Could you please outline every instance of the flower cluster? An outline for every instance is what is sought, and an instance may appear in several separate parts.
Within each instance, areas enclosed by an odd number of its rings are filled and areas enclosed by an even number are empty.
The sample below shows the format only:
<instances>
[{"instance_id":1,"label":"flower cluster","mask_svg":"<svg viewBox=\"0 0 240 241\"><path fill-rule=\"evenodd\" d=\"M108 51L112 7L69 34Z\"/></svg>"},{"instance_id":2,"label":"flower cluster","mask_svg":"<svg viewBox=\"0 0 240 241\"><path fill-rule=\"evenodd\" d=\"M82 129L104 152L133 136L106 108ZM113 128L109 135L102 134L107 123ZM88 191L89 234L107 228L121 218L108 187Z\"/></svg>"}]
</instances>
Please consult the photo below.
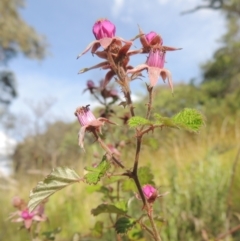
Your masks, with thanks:
<instances>
[{"instance_id":1,"label":"flower cluster","mask_svg":"<svg viewBox=\"0 0 240 241\"><path fill-rule=\"evenodd\" d=\"M109 69L104 80L104 85L105 87L116 74L117 76L116 81L120 84L123 90L128 91L127 83L131 80L137 79L142 71L146 69L148 72L150 82L150 86L155 86L160 75L165 83L166 78L173 92L173 85L170 71L164 68L166 52L182 49L167 46L163 46L163 41L160 35L159 35L153 31L145 35L140 28L139 31L140 41L142 45L142 48L137 50L130 50L133 41L127 41L119 37L115 36L116 30L116 26L106 19L100 19L93 25L93 33L96 39L96 40L89 44L89 46L77 57L80 57L91 49L91 52L101 58L107 60L89 68L85 68L79 71L79 73L83 73L89 70L96 68ZM128 64L130 55L139 54L140 53L147 53L148 55L146 63L138 66L134 68ZM105 50L102 51L97 51L100 46ZM127 74L132 74L131 77L127 77Z\"/></svg>"},{"instance_id":2,"label":"flower cluster","mask_svg":"<svg viewBox=\"0 0 240 241\"><path fill-rule=\"evenodd\" d=\"M164 68L166 53L168 51L172 51L180 49L172 47L165 46L164 47L162 37L153 31L145 35L140 28L138 37L139 36L142 47L137 50L129 50L132 45L132 41L128 41L116 36L116 26L107 19L98 19L93 26L93 33L96 39L88 45L86 49L78 56L78 58L91 49L91 52L104 60L104 61L89 68L84 68L79 71L79 73L83 73L92 69L98 68L107 69L108 71L105 76L105 77L98 88L91 79L87 81L87 87L84 91L88 91L95 96L100 103L105 104L108 97L112 98L112 104L119 98L115 89L109 90L106 87L113 77L116 76L115 80L120 86L127 101L123 105L131 105L129 82L138 78L141 76L141 71L146 69L148 72L150 83L149 87L155 87L160 76L165 83L166 78L173 92L173 85L170 71ZM79 133L79 144L83 149L83 142L85 131L89 131L93 133L97 139L98 136L98 132L101 132L101 128L105 122L114 124L107 119L111 111L103 112L97 120L87 106L78 108L75 113L82 127ZM129 63L130 56L137 54L144 54L148 54L146 63L140 65L134 68ZM100 91L101 95L104 99L102 103L95 92ZM97 50L102 47L101 51ZM133 112L133 106L132 108L132 114Z\"/></svg>"}]
</instances>

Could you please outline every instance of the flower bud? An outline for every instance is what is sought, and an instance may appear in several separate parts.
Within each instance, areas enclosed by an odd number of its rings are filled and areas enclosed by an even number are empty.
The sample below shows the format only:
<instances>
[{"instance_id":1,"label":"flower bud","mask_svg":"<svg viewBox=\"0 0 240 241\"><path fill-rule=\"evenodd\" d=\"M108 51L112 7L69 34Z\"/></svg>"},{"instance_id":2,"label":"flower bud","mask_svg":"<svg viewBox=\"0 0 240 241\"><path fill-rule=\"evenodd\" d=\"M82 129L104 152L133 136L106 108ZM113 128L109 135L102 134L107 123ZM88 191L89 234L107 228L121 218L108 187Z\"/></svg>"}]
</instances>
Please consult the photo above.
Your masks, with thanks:
<instances>
[{"instance_id":1,"label":"flower bud","mask_svg":"<svg viewBox=\"0 0 240 241\"><path fill-rule=\"evenodd\" d=\"M93 29L93 33L96 39L99 40L103 38L111 38L115 36L115 32L116 30L115 25L108 20L106 19L100 19L94 24Z\"/></svg>"},{"instance_id":2,"label":"flower bud","mask_svg":"<svg viewBox=\"0 0 240 241\"><path fill-rule=\"evenodd\" d=\"M87 83L87 88L90 89L94 88L95 86L94 82L92 80L88 80Z\"/></svg>"},{"instance_id":3,"label":"flower bud","mask_svg":"<svg viewBox=\"0 0 240 241\"><path fill-rule=\"evenodd\" d=\"M149 44L150 44L152 40L157 34L155 32L151 31L150 33L146 34L145 35L146 38Z\"/></svg>"},{"instance_id":4,"label":"flower bud","mask_svg":"<svg viewBox=\"0 0 240 241\"><path fill-rule=\"evenodd\" d=\"M152 31L150 33L146 34L145 35L146 41L147 39L148 44L152 45L153 43L153 45L158 44L162 45L163 43L163 41L161 37L156 32Z\"/></svg>"},{"instance_id":5,"label":"flower bud","mask_svg":"<svg viewBox=\"0 0 240 241\"><path fill-rule=\"evenodd\" d=\"M156 189L152 186L148 184L147 184L143 186L142 189L144 194L146 198L149 203L153 203L157 197L158 196L157 191L157 189Z\"/></svg>"}]
</instances>

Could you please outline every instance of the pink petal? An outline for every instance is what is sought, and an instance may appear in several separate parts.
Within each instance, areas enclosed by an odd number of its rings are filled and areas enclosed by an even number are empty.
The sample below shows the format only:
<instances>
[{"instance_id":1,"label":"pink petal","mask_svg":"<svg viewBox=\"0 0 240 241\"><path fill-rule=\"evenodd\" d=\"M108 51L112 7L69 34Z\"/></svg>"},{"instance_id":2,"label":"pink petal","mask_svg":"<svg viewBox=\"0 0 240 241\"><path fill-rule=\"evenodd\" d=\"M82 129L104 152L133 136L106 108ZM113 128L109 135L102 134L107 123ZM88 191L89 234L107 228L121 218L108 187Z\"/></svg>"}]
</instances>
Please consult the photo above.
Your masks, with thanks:
<instances>
[{"instance_id":1,"label":"pink petal","mask_svg":"<svg viewBox=\"0 0 240 241\"><path fill-rule=\"evenodd\" d=\"M92 46L95 46L93 45L100 42L97 40L95 40L89 44L84 51L77 56L77 60L79 58L84 54L90 50Z\"/></svg>"},{"instance_id":2,"label":"pink petal","mask_svg":"<svg viewBox=\"0 0 240 241\"><path fill-rule=\"evenodd\" d=\"M166 78L167 76L168 82L168 83L172 91L173 94L173 85L171 73L170 71L166 69L162 69L160 74L162 78L165 77Z\"/></svg>"},{"instance_id":3,"label":"pink petal","mask_svg":"<svg viewBox=\"0 0 240 241\"><path fill-rule=\"evenodd\" d=\"M102 48L107 49L108 47L112 42L114 38L108 38L106 37L101 39L100 38L99 42Z\"/></svg>"},{"instance_id":4,"label":"pink petal","mask_svg":"<svg viewBox=\"0 0 240 241\"><path fill-rule=\"evenodd\" d=\"M45 217L43 217L36 215L33 217L33 220L41 222L39 221L46 221L47 218Z\"/></svg>"},{"instance_id":5,"label":"pink petal","mask_svg":"<svg viewBox=\"0 0 240 241\"><path fill-rule=\"evenodd\" d=\"M23 222L25 220L23 218L19 217L10 221L15 222Z\"/></svg>"},{"instance_id":6,"label":"pink petal","mask_svg":"<svg viewBox=\"0 0 240 241\"><path fill-rule=\"evenodd\" d=\"M156 85L159 78L159 77L161 70L160 68L156 67L148 67L148 72L150 84L151 88L152 87Z\"/></svg>"},{"instance_id":7,"label":"pink petal","mask_svg":"<svg viewBox=\"0 0 240 241\"><path fill-rule=\"evenodd\" d=\"M83 150L84 148L84 144L83 140L84 142L84 137L86 129L88 126L89 125L85 126L82 126L78 134L78 141L79 145Z\"/></svg>"},{"instance_id":8,"label":"pink petal","mask_svg":"<svg viewBox=\"0 0 240 241\"><path fill-rule=\"evenodd\" d=\"M32 223L32 219L28 219L24 221L24 225L26 229L29 229L30 228Z\"/></svg>"}]
</instances>

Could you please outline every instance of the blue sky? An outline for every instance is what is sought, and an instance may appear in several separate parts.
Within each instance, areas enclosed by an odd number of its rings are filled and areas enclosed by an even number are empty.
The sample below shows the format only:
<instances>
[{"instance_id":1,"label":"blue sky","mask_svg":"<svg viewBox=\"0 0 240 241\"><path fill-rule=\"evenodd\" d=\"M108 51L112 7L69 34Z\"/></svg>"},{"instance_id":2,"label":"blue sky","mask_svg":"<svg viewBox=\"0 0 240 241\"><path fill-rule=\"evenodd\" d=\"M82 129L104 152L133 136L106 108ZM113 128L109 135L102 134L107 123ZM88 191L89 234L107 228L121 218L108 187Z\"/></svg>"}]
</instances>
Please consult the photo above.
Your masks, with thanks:
<instances>
[{"instance_id":1,"label":"blue sky","mask_svg":"<svg viewBox=\"0 0 240 241\"><path fill-rule=\"evenodd\" d=\"M180 51L168 52L166 59L166 68L172 72L174 82L188 81L192 78L202 79L199 65L211 57L213 52L220 45L217 41L224 32L224 17L218 12L207 10L203 10L195 13L182 16L180 12L187 9L192 8L202 1L198 0L92 0L73 0L69 1L63 0L54 1L44 0L39 1L33 0L26 0L26 6L21 12L24 19L40 33L46 36L49 47L49 56L42 61L34 61L27 59L20 55L9 64L9 68L15 72L17 79L19 96L11 106L11 111L18 115L30 114L29 104L35 104L48 99L54 99L55 103L47 117L69 121L74 120L74 112L77 106L89 104L94 105L88 94L82 94L86 81L90 79L97 81L104 77L105 71L97 69L80 75L77 74L80 69L99 63L99 58L88 53L77 60L77 56L94 38L92 31L92 26L97 19L104 17L115 23L117 30L116 35L129 39L138 34L138 23L146 34L153 30L161 35L165 45L184 48ZM144 82L139 81L134 83L132 92L136 95L141 89ZM145 62L146 56L143 55L133 59L132 64L136 65ZM140 47L139 40L135 41L134 46Z\"/></svg>"}]
</instances>

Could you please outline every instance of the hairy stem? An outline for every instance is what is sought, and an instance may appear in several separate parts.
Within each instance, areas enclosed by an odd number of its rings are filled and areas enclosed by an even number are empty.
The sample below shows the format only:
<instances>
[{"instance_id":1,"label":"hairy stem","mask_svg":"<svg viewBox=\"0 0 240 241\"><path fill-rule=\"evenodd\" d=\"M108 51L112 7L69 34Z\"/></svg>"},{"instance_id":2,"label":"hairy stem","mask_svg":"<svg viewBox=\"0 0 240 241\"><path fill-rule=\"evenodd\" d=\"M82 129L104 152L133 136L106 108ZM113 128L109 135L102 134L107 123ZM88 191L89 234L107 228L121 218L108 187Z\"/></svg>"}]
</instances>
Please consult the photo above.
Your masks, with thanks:
<instances>
[{"instance_id":1,"label":"hairy stem","mask_svg":"<svg viewBox=\"0 0 240 241\"><path fill-rule=\"evenodd\" d=\"M131 95L130 91L127 91L125 94L125 95L127 102L128 105L130 109L130 112L132 117L135 116L134 109L132 102Z\"/></svg>"},{"instance_id":2,"label":"hairy stem","mask_svg":"<svg viewBox=\"0 0 240 241\"><path fill-rule=\"evenodd\" d=\"M148 205L147 204L148 208L148 216L153 230L154 236L156 241L162 241L162 240L159 234L153 218L153 213L151 209L150 211L151 207Z\"/></svg>"},{"instance_id":3,"label":"hairy stem","mask_svg":"<svg viewBox=\"0 0 240 241\"><path fill-rule=\"evenodd\" d=\"M151 87L147 86L147 89L149 93L149 98L147 106L147 110L146 119L149 119L150 117L152 107L153 93L153 87Z\"/></svg>"}]
</instances>

